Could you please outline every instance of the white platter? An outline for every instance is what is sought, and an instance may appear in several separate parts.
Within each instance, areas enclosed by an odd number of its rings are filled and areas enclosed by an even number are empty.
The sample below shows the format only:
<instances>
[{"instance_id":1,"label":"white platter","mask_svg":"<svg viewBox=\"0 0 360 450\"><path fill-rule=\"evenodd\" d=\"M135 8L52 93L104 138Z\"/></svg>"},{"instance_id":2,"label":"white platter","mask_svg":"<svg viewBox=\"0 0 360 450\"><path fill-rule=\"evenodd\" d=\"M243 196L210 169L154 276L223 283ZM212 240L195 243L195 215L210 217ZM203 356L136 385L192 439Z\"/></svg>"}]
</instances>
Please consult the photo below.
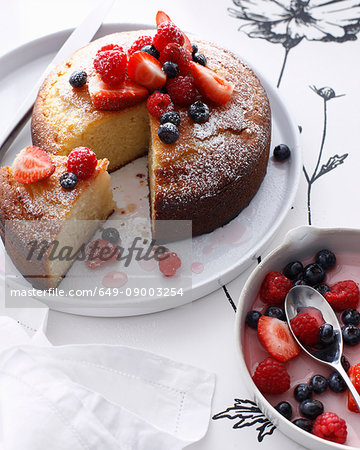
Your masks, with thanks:
<instances>
[{"instance_id":1,"label":"white platter","mask_svg":"<svg viewBox=\"0 0 360 450\"><path fill-rule=\"evenodd\" d=\"M271 151L278 144L285 143L292 149L292 156L287 162L279 163L270 158L267 173L259 191L249 206L227 225L208 234L186 241L183 249L176 247L179 254L186 249L187 259L181 270L189 277L182 296L176 296L170 299L149 296L139 297L115 298L97 297L85 300L81 298L67 297L41 296L41 300L53 309L74 314L101 316L125 316L143 314L159 311L188 303L210 293L239 275L243 271L259 256L282 222L290 209L296 193L302 167L298 129L277 90L255 69L270 99L273 120ZM0 123L5 127L34 82L68 36L71 30L65 30L36 40L22 46L0 58L0 97L2 105L8 105L0 109ZM125 214L123 219L143 220L146 209L147 183L134 183L134 175L140 172L146 174L146 158L142 158L116 172L112 176L116 199L120 209L130 203L136 205L136 210ZM16 153L25 146L31 144L29 123L5 154L1 155L1 165L11 164ZM105 24L101 28L96 38L113 32L149 28L149 25L133 24ZM31 287L14 268L7 267L6 283L15 286ZM168 287L177 286L179 282L177 277L165 279L160 272L155 272L157 287ZM77 261L69 274L88 270ZM119 178L124 188L124 180L128 179L135 189L120 189ZM128 281L126 287L133 288L139 285L139 281L133 278ZM66 289L71 277L63 279L59 287ZM203 269L200 273L192 273L191 262L196 262L197 272ZM187 250L190 246L192 250L191 261ZM117 270L112 265L109 271ZM131 190L131 199L127 197Z\"/></svg>"}]
</instances>

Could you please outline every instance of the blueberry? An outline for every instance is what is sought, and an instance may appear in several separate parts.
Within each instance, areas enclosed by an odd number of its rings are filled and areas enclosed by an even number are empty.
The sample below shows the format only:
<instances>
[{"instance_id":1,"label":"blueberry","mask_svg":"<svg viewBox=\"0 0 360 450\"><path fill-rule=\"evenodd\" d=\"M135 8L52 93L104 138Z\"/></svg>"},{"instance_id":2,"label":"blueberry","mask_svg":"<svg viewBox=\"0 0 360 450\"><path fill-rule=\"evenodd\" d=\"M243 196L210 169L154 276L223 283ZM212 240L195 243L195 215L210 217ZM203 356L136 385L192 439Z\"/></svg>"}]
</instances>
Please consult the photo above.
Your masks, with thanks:
<instances>
[{"instance_id":1,"label":"blueberry","mask_svg":"<svg viewBox=\"0 0 360 450\"><path fill-rule=\"evenodd\" d=\"M304 268L304 280L308 285L312 286L320 284L324 281L325 277L325 272L323 268L318 264L317 263L313 263L308 265Z\"/></svg>"},{"instance_id":2,"label":"blueberry","mask_svg":"<svg viewBox=\"0 0 360 450\"><path fill-rule=\"evenodd\" d=\"M190 106L188 110L188 113L190 117L193 121L198 123L205 122L208 118L210 113L209 108L206 104L200 101L197 101L190 105Z\"/></svg>"},{"instance_id":3,"label":"blueberry","mask_svg":"<svg viewBox=\"0 0 360 450\"><path fill-rule=\"evenodd\" d=\"M270 306L266 309L265 314L265 316L273 317L283 321L287 321L286 316L284 311L283 308L282 308L278 306Z\"/></svg>"},{"instance_id":4,"label":"blueberry","mask_svg":"<svg viewBox=\"0 0 360 450\"><path fill-rule=\"evenodd\" d=\"M330 287L326 284L322 283L323 284L319 284L315 286L314 285L314 289L318 291L321 295L324 295L325 293L330 291Z\"/></svg>"},{"instance_id":5,"label":"blueberry","mask_svg":"<svg viewBox=\"0 0 360 450\"><path fill-rule=\"evenodd\" d=\"M246 318L246 324L250 326L252 328L257 329L258 322L259 318L263 315L258 311L254 310L248 312Z\"/></svg>"},{"instance_id":6,"label":"blueberry","mask_svg":"<svg viewBox=\"0 0 360 450\"><path fill-rule=\"evenodd\" d=\"M329 387L333 392L337 393L341 393L347 391L347 387L343 379L337 372L333 372L328 378L328 383Z\"/></svg>"},{"instance_id":7,"label":"blueberry","mask_svg":"<svg viewBox=\"0 0 360 450\"><path fill-rule=\"evenodd\" d=\"M345 371L348 372L348 369L349 371L351 365L350 364L348 360L347 360L345 356L342 356L341 359L341 363Z\"/></svg>"},{"instance_id":8,"label":"blueberry","mask_svg":"<svg viewBox=\"0 0 360 450\"><path fill-rule=\"evenodd\" d=\"M152 45L146 45L140 49L143 51L149 54L157 59L160 57L160 52Z\"/></svg>"},{"instance_id":9,"label":"blueberry","mask_svg":"<svg viewBox=\"0 0 360 450\"><path fill-rule=\"evenodd\" d=\"M320 394L326 391L326 390L328 386L328 382L326 378L324 376L320 375L315 375L311 378L310 382L310 386L313 392Z\"/></svg>"},{"instance_id":10,"label":"blueberry","mask_svg":"<svg viewBox=\"0 0 360 450\"><path fill-rule=\"evenodd\" d=\"M324 407L322 403L318 400L314 399L310 400L311 399L307 399L302 402L301 403L299 409L300 409L300 413L305 417L311 420L314 420L318 416L324 412Z\"/></svg>"},{"instance_id":11,"label":"blueberry","mask_svg":"<svg viewBox=\"0 0 360 450\"><path fill-rule=\"evenodd\" d=\"M293 280L297 278L302 274L303 270L303 264L299 261L293 261L289 263L288 263L283 270L283 274L288 278L291 280Z\"/></svg>"},{"instance_id":12,"label":"blueberry","mask_svg":"<svg viewBox=\"0 0 360 450\"><path fill-rule=\"evenodd\" d=\"M207 59L204 54L200 53L197 53L193 55L193 61L197 63L203 65L201 66L206 66L207 62Z\"/></svg>"},{"instance_id":13,"label":"blueberry","mask_svg":"<svg viewBox=\"0 0 360 450\"><path fill-rule=\"evenodd\" d=\"M87 73L83 70L78 70L76 71L75 71L70 75L69 82L71 86L75 88L79 88L85 85L87 80Z\"/></svg>"},{"instance_id":14,"label":"blueberry","mask_svg":"<svg viewBox=\"0 0 360 450\"><path fill-rule=\"evenodd\" d=\"M161 124L168 123L172 123L177 126L179 126L180 122L180 116L178 112L174 111L166 111L166 112L162 114L160 118L160 122Z\"/></svg>"},{"instance_id":15,"label":"blueberry","mask_svg":"<svg viewBox=\"0 0 360 450\"><path fill-rule=\"evenodd\" d=\"M291 404L285 401L282 401L275 406L275 409L283 416L287 419L290 420L292 415L292 409Z\"/></svg>"},{"instance_id":16,"label":"blueberry","mask_svg":"<svg viewBox=\"0 0 360 450\"><path fill-rule=\"evenodd\" d=\"M178 138L179 136L179 132L177 127L173 123L167 122L167 123L160 125L159 129L158 130L158 137L159 137L161 141L167 144L171 144L175 142Z\"/></svg>"},{"instance_id":17,"label":"blueberry","mask_svg":"<svg viewBox=\"0 0 360 450\"><path fill-rule=\"evenodd\" d=\"M102 239L112 243L115 244L119 243L120 237L118 230L115 228L110 227L105 229L104 229L102 233Z\"/></svg>"},{"instance_id":18,"label":"blueberry","mask_svg":"<svg viewBox=\"0 0 360 450\"><path fill-rule=\"evenodd\" d=\"M193 43L191 44L192 46L192 54L193 58L194 56L198 51L198 47L197 44Z\"/></svg>"},{"instance_id":19,"label":"blueberry","mask_svg":"<svg viewBox=\"0 0 360 450\"><path fill-rule=\"evenodd\" d=\"M341 317L344 324L348 325L350 324L355 325L359 325L360 321L360 313L355 309L348 309L343 312Z\"/></svg>"},{"instance_id":20,"label":"blueberry","mask_svg":"<svg viewBox=\"0 0 360 450\"><path fill-rule=\"evenodd\" d=\"M279 144L281 145L276 146L273 153L274 157L277 161L283 161L289 158L291 153L289 148L288 146L284 144Z\"/></svg>"},{"instance_id":21,"label":"blueberry","mask_svg":"<svg viewBox=\"0 0 360 450\"><path fill-rule=\"evenodd\" d=\"M311 433L312 429L312 425L313 426L311 421L307 419L297 419L292 422L292 423L307 432Z\"/></svg>"},{"instance_id":22,"label":"blueberry","mask_svg":"<svg viewBox=\"0 0 360 450\"><path fill-rule=\"evenodd\" d=\"M319 251L316 255L316 263L320 265L325 269L329 269L336 265L336 257L334 253L327 249L324 249Z\"/></svg>"},{"instance_id":23,"label":"blueberry","mask_svg":"<svg viewBox=\"0 0 360 450\"><path fill-rule=\"evenodd\" d=\"M294 396L297 401L301 402L307 399L311 398L312 394L312 390L311 389L307 384L302 383L298 385L297 385L294 390Z\"/></svg>"},{"instance_id":24,"label":"blueberry","mask_svg":"<svg viewBox=\"0 0 360 450\"><path fill-rule=\"evenodd\" d=\"M358 345L360 341L360 330L357 326L353 325L350 324L343 327L342 326L342 331L343 341L345 345L352 346Z\"/></svg>"},{"instance_id":25,"label":"blueberry","mask_svg":"<svg viewBox=\"0 0 360 450\"><path fill-rule=\"evenodd\" d=\"M326 324L321 325L319 332L319 341L320 343L325 345L329 345L334 342L335 334L334 335L334 330L332 325L328 323L324 323Z\"/></svg>"},{"instance_id":26,"label":"blueberry","mask_svg":"<svg viewBox=\"0 0 360 450\"><path fill-rule=\"evenodd\" d=\"M171 61L167 61L163 64L162 68L168 78L174 78L178 75L179 71L179 68L177 64Z\"/></svg>"},{"instance_id":27,"label":"blueberry","mask_svg":"<svg viewBox=\"0 0 360 450\"><path fill-rule=\"evenodd\" d=\"M60 178L60 182L61 186L65 189L73 189L76 185L78 181L78 179L75 173L70 172L66 172L62 174Z\"/></svg>"}]
</instances>

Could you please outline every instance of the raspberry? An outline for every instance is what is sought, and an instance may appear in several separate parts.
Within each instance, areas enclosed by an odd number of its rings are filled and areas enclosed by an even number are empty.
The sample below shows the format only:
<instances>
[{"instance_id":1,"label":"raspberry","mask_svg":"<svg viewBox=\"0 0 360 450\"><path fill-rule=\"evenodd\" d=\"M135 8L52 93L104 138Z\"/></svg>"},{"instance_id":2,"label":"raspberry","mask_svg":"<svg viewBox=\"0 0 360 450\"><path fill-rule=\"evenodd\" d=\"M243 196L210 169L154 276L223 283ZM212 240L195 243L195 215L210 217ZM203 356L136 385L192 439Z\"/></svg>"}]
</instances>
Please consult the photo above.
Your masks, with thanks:
<instances>
[{"instance_id":1,"label":"raspberry","mask_svg":"<svg viewBox=\"0 0 360 450\"><path fill-rule=\"evenodd\" d=\"M277 305L281 304L284 300L288 292L292 287L292 282L282 274L278 272L269 272L266 276L262 283L260 290L260 297L263 302L267 304L273 305Z\"/></svg>"},{"instance_id":2,"label":"raspberry","mask_svg":"<svg viewBox=\"0 0 360 450\"><path fill-rule=\"evenodd\" d=\"M144 46L153 44L152 43L153 39L151 36L141 36L137 39L136 39L129 49L127 53L128 53L128 56L130 56L137 51L140 51Z\"/></svg>"},{"instance_id":3,"label":"raspberry","mask_svg":"<svg viewBox=\"0 0 360 450\"><path fill-rule=\"evenodd\" d=\"M195 85L193 78L189 76L179 76L173 79L169 79L166 86L169 94L174 103L183 106L190 106L195 100L198 94Z\"/></svg>"},{"instance_id":4,"label":"raspberry","mask_svg":"<svg viewBox=\"0 0 360 450\"><path fill-rule=\"evenodd\" d=\"M159 269L163 274L165 277L169 277L174 276L176 272L181 266L181 261L177 254L173 252L169 253L164 253L159 261Z\"/></svg>"},{"instance_id":5,"label":"raspberry","mask_svg":"<svg viewBox=\"0 0 360 450\"><path fill-rule=\"evenodd\" d=\"M127 58L123 48L117 45L110 44L102 47L97 53L94 60L94 67L96 71L100 76L103 82L111 85L115 86L121 83L125 80L126 66L127 62Z\"/></svg>"},{"instance_id":6,"label":"raspberry","mask_svg":"<svg viewBox=\"0 0 360 450\"><path fill-rule=\"evenodd\" d=\"M350 280L341 281L330 286L330 291L326 292L324 296L329 303L335 311L342 311L348 309L356 309L359 303L360 294L359 289L357 285L354 281Z\"/></svg>"},{"instance_id":7,"label":"raspberry","mask_svg":"<svg viewBox=\"0 0 360 450\"><path fill-rule=\"evenodd\" d=\"M119 247L110 242L102 239L98 239L91 242L88 246L86 250L85 261L87 265L90 269L95 269L100 267L107 263L116 261L119 254Z\"/></svg>"},{"instance_id":8,"label":"raspberry","mask_svg":"<svg viewBox=\"0 0 360 450\"><path fill-rule=\"evenodd\" d=\"M164 112L169 111L174 109L174 106L169 95L157 92L156 92L148 97L147 102L147 108L150 114L159 119Z\"/></svg>"},{"instance_id":9,"label":"raspberry","mask_svg":"<svg viewBox=\"0 0 360 450\"><path fill-rule=\"evenodd\" d=\"M168 61L175 62L178 66L179 70L179 74L183 76L187 75L189 71L189 64L191 60L191 56L190 52L183 47L176 43L169 43L160 54L160 62L163 64Z\"/></svg>"},{"instance_id":10,"label":"raspberry","mask_svg":"<svg viewBox=\"0 0 360 450\"><path fill-rule=\"evenodd\" d=\"M345 443L347 436L347 429L346 422L336 414L331 412L326 412L317 417L313 425L312 433L317 436L327 440L341 444Z\"/></svg>"},{"instance_id":11,"label":"raspberry","mask_svg":"<svg viewBox=\"0 0 360 450\"><path fill-rule=\"evenodd\" d=\"M305 344L303 345L313 346L317 344L319 339L319 332L320 330L316 319L309 314L305 313L299 313L290 321L292 330L301 343Z\"/></svg>"},{"instance_id":12,"label":"raspberry","mask_svg":"<svg viewBox=\"0 0 360 450\"><path fill-rule=\"evenodd\" d=\"M94 152L88 148L84 147L77 147L71 151L68 157L67 162L67 171L74 173L80 179L85 179L90 177L93 173L95 169L97 164L97 160L96 156Z\"/></svg>"},{"instance_id":13,"label":"raspberry","mask_svg":"<svg viewBox=\"0 0 360 450\"><path fill-rule=\"evenodd\" d=\"M157 32L154 37L153 41L153 45L161 52L169 43L176 43L182 46L185 40L182 32L176 25L171 22L163 22L157 27Z\"/></svg>"},{"instance_id":14,"label":"raspberry","mask_svg":"<svg viewBox=\"0 0 360 450\"><path fill-rule=\"evenodd\" d=\"M271 357L267 357L266 359L259 363L257 367L253 376L253 380L256 385L262 393L269 394L280 394L286 392L290 387L290 377L287 371L285 364L282 362L278 361Z\"/></svg>"}]
</instances>

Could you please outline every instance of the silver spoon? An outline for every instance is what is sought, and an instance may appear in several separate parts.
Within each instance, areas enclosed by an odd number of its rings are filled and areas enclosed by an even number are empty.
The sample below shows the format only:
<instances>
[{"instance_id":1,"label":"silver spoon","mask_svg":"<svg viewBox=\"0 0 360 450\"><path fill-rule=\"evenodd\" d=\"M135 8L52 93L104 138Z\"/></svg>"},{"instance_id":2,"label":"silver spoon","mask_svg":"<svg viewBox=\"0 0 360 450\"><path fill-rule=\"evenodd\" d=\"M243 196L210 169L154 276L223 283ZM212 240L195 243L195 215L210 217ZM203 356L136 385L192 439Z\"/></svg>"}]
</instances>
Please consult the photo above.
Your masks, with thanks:
<instances>
[{"instance_id":1,"label":"silver spoon","mask_svg":"<svg viewBox=\"0 0 360 450\"><path fill-rule=\"evenodd\" d=\"M285 300L285 311L289 327L295 339L304 352L316 360L334 368L341 376L349 389L360 410L360 396L355 387L348 376L341 363L341 358L343 350L343 339L340 325L334 312L329 304L321 294L310 286L299 285L292 288L288 293ZM290 321L300 312L302 308L307 308L312 307L318 309L322 314L325 321L333 326L335 337L333 344L329 345L325 350L318 350L313 353L308 350L297 338L292 330Z\"/></svg>"}]
</instances>

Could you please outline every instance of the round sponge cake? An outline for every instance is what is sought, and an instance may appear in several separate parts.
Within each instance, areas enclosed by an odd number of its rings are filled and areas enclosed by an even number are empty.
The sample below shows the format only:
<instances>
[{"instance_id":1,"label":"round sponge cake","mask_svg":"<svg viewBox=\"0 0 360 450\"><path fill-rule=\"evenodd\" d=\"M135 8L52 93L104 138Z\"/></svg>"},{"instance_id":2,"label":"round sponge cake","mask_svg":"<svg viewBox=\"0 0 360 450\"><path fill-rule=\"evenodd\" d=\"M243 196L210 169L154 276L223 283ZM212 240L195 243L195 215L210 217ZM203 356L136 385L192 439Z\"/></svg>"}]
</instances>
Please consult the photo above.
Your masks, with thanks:
<instances>
[{"instance_id":1,"label":"round sponge cake","mask_svg":"<svg viewBox=\"0 0 360 450\"><path fill-rule=\"evenodd\" d=\"M157 233L156 220L191 220L193 235L209 232L233 219L251 200L256 193L266 173L271 135L271 111L266 93L253 71L233 54L211 43L195 40L200 52L206 55L208 67L236 85L228 104L220 106L210 105L210 118L204 123L194 123L189 117L186 108L176 107L182 119L179 127L180 137L175 143L167 145L161 142L157 135L159 120L148 114L145 102L120 111L97 111L92 104L87 85L77 90L71 87L68 80L71 73L81 68L90 73L93 69L93 60L98 49L109 43L117 44L127 50L139 35L149 34L149 30L111 34L95 41L74 53L69 59L55 69L48 77L41 88L34 108L32 120L32 143L56 155L66 155L77 146L89 146L96 154L98 159L105 158L110 160L109 171L114 170L148 152L151 217L154 221L153 230L155 238Z\"/></svg>"}]
</instances>

